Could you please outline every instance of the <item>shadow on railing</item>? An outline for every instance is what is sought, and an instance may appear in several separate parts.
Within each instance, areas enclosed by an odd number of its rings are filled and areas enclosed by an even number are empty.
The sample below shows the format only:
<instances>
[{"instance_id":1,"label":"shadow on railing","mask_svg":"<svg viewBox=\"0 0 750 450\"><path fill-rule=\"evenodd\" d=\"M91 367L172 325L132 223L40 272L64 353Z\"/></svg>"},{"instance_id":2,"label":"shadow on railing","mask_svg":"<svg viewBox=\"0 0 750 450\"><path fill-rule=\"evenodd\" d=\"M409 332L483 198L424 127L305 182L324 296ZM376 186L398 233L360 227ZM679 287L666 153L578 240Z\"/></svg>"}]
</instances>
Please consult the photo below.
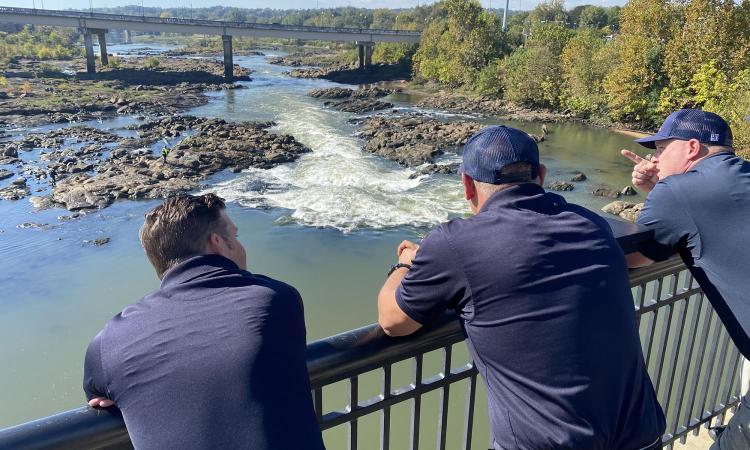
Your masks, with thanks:
<instances>
[{"instance_id":1,"label":"shadow on railing","mask_svg":"<svg viewBox=\"0 0 750 450\"><path fill-rule=\"evenodd\" d=\"M307 360L316 412L329 448L355 448L366 439L359 436L366 433L368 446L388 449L396 434L402 447L408 433L410 449L417 449L424 434L424 418L433 418L437 421L435 442L438 449L456 448L459 434L461 448L487 448L488 437L485 424L479 434L476 424L481 419L486 425L486 412L481 411L475 422L475 411L482 386L477 386L477 373L470 361L455 364L454 359L466 358L463 332L453 314L445 314L438 322L407 338L388 338L377 325L370 325L308 344ZM669 447L678 440L684 441L690 432L697 434L700 427L723 422L726 413L738 404L740 355L704 294L680 260L676 258L631 272L631 285L646 364L667 418L667 428L662 442ZM72 449L129 448L129 440L121 418L113 413L83 407L0 431L0 448L27 449ZM624 251L631 251L637 240L648 233L632 233L632 226L612 223ZM456 403L451 401L450 390L464 392L465 407L459 430L449 424L449 415L456 417ZM440 394L436 408L421 407L429 393ZM392 408L409 405L409 412L401 411L397 418L392 417ZM368 418L379 412L379 430ZM347 427L346 439L336 434L345 423ZM390 433L393 425L409 432ZM437 353L440 361L425 363ZM338 403L339 408L325 408L328 403Z\"/></svg>"}]
</instances>

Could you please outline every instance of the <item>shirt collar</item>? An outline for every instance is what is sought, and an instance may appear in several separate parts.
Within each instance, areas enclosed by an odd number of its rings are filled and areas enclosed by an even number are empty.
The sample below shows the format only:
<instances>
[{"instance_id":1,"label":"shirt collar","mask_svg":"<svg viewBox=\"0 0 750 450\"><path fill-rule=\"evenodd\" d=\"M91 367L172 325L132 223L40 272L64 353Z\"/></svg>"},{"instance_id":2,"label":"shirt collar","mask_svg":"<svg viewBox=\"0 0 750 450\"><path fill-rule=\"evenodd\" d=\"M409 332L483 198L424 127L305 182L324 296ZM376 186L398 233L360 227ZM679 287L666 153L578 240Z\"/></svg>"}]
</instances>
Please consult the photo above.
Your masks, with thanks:
<instances>
[{"instance_id":1,"label":"shirt collar","mask_svg":"<svg viewBox=\"0 0 750 450\"><path fill-rule=\"evenodd\" d=\"M543 187L535 183L521 183L494 193L485 203L480 210L480 213L490 210L495 210L507 207L525 208L525 201L538 201L543 200L550 203L550 206L561 206L566 204L565 200L560 196L546 192Z\"/></svg>"},{"instance_id":2,"label":"shirt collar","mask_svg":"<svg viewBox=\"0 0 750 450\"><path fill-rule=\"evenodd\" d=\"M239 272L250 274L246 271L241 271L237 265L229 259L220 255L214 254L208 254L191 257L170 268L164 275L159 288L163 289L172 287L204 277L208 277L218 272L224 271Z\"/></svg>"}]
</instances>

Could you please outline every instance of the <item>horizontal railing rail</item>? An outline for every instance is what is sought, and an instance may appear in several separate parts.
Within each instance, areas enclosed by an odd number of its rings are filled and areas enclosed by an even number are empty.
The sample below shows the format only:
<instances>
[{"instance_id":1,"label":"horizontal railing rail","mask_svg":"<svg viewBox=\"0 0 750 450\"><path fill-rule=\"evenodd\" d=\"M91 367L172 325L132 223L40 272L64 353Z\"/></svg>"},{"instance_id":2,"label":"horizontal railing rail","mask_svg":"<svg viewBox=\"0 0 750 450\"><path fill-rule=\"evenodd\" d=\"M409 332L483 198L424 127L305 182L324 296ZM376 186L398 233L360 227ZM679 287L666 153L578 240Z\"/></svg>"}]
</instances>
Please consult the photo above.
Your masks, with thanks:
<instances>
[{"instance_id":1,"label":"horizontal railing rail","mask_svg":"<svg viewBox=\"0 0 750 450\"><path fill-rule=\"evenodd\" d=\"M316 413L323 433L340 433L346 424L346 437L330 435L336 441L328 447L357 449L364 438L372 448L375 435L381 449L388 449L394 438L393 426L409 429L396 435L402 444L408 436L409 448L416 449L433 439L438 449L457 448L458 434L461 448L487 448L486 412L475 413L482 387L477 385L477 372L466 356L463 332L454 314L446 313L437 322L408 337L390 338L375 324L310 343L307 350L307 361ZM739 374L740 355L704 294L680 260L673 259L631 272L630 279L645 361L667 419L663 443L669 447L678 440L684 442L690 433L697 434L701 426L723 423L727 412L739 403ZM27 449L65 449L128 448L130 444L122 419L115 413L83 407L0 431L0 448ZM651 236L649 231L619 222L610 222L625 252L633 251L638 242ZM437 436L425 436L425 417L435 417ZM461 398L464 406L459 425L455 424L456 407L455 397L465 391ZM434 394L438 394L437 407L424 407ZM379 425L376 430L369 419L379 414ZM393 409L408 406L409 412L400 410L397 420ZM362 392L377 385L374 395Z\"/></svg>"},{"instance_id":2,"label":"horizontal railing rail","mask_svg":"<svg viewBox=\"0 0 750 450\"><path fill-rule=\"evenodd\" d=\"M275 30L302 31L329 33L343 33L387 35L420 36L421 32L410 30L368 29L362 28L308 26L296 25L225 21L201 19L192 19L171 17L165 18L153 16L112 14L88 12L35 9L0 6L0 14L18 14L42 16L51 16L82 19L96 19L116 21L134 21L161 24L175 24L220 27Z\"/></svg>"}]
</instances>

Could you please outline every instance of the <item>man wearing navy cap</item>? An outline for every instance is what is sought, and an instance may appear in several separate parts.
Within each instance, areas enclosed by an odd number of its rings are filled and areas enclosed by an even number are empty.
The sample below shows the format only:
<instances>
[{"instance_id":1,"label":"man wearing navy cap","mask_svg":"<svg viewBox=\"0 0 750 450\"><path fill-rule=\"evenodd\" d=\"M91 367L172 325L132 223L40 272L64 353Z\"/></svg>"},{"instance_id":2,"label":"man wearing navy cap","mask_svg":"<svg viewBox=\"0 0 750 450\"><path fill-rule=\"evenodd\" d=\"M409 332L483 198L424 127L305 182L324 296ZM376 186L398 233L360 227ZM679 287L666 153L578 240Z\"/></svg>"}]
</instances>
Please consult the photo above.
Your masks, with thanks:
<instances>
[{"instance_id":1,"label":"man wearing navy cap","mask_svg":"<svg viewBox=\"0 0 750 450\"><path fill-rule=\"evenodd\" d=\"M679 254L704 291L726 328L731 338L745 358L750 357L750 293L750 233L747 228L750 223L750 163L734 154L731 129L721 117L713 113L692 109L683 109L670 114L656 134L635 141L655 151L649 161L627 150L621 152L636 164L632 176L634 186L649 193L637 223L654 228L655 239L642 245L639 253L627 255L630 267L644 266ZM750 449L750 398L745 396L738 411L718 439L712 449ZM742 393L747 391L748 366L746 361L743 367Z\"/></svg>"},{"instance_id":2,"label":"man wearing navy cap","mask_svg":"<svg viewBox=\"0 0 750 450\"><path fill-rule=\"evenodd\" d=\"M526 449L627 450L660 448L665 421L644 365L624 257L605 219L542 188L546 170L540 162L537 144L524 132L501 125L483 129L468 141L464 149L462 170L463 189L474 217L445 222L424 238L420 245L405 240L398 248L398 264L394 265L378 297L379 322L389 336L409 335L448 309L456 309L466 334L469 351L487 387L489 414L495 449Z\"/></svg>"}]
</instances>

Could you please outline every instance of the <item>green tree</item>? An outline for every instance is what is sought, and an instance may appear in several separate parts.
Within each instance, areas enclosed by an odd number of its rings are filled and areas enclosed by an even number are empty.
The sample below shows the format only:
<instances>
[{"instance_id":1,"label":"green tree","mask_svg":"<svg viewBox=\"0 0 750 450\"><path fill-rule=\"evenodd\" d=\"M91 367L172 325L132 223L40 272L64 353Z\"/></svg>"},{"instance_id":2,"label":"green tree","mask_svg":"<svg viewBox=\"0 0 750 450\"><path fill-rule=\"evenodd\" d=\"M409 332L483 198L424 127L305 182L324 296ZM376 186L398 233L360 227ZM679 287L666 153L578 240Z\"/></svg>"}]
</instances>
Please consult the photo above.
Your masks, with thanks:
<instances>
[{"instance_id":1,"label":"green tree","mask_svg":"<svg viewBox=\"0 0 750 450\"><path fill-rule=\"evenodd\" d=\"M605 9L601 7L588 5L581 13L578 23L578 27L592 28L601 29L608 25L609 18Z\"/></svg>"},{"instance_id":2,"label":"green tree","mask_svg":"<svg viewBox=\"0 0 750 450\"><path fill-rule=\"evenodd\" d=\"M438 5L446 10L448 17L432 22L423 33L420 46L414 58L414 71L420 77L454 86L463 85L471 85L475 82L477 73L483 69L490 61L501 54L504 42L498 17L494 14L485 12L477 0L445 0Z\"/></svg>"},{"instance_id":3,"label":"green tree","mask_svg":"<svg viewBox=\"0 0 750 450\"><path fill-rule=\"evenodd\" d=\"M504 61L503 66L505 89L505 98L513 103L535 107L555 107L559 105L559 97L562 76L559 61L547 47L541 46L522 48L515 51Z\"/></svg>"},{"instance_id":4,"label":"green tree","mask_svg":"<svg viewBox=\"0 0 750 450\"><path fill-rule=\"evenodd\" d=\"M598 115L603 113L606 107L606 99L603 82L608 72L616 61L616 56L614 52L614 44L605 41L599 31L588 29L580 32L568 42L562 53L561 67L565 83L563 90L564 104L573 111L584 116Z\"/></svg>"},{"instance_id":5,"label":"green tree","mask_svg":"<svg viewBox=\"0 0 750 450\"><path fill-rule=\"evenodd\" d=\"M631 0L622 10L620 16L621 33L615 40L616 65L607 75L604 82L605 91L608 98L609 114L614 120L636 122L642 126L648 127L661 120L662 116L657 111L660 93L666 83L663 65L664 59L664 43L668 41L673 33L673 27L680 25L674 20L673 11L667 0Z\"/></svg>"}]
</instances>

